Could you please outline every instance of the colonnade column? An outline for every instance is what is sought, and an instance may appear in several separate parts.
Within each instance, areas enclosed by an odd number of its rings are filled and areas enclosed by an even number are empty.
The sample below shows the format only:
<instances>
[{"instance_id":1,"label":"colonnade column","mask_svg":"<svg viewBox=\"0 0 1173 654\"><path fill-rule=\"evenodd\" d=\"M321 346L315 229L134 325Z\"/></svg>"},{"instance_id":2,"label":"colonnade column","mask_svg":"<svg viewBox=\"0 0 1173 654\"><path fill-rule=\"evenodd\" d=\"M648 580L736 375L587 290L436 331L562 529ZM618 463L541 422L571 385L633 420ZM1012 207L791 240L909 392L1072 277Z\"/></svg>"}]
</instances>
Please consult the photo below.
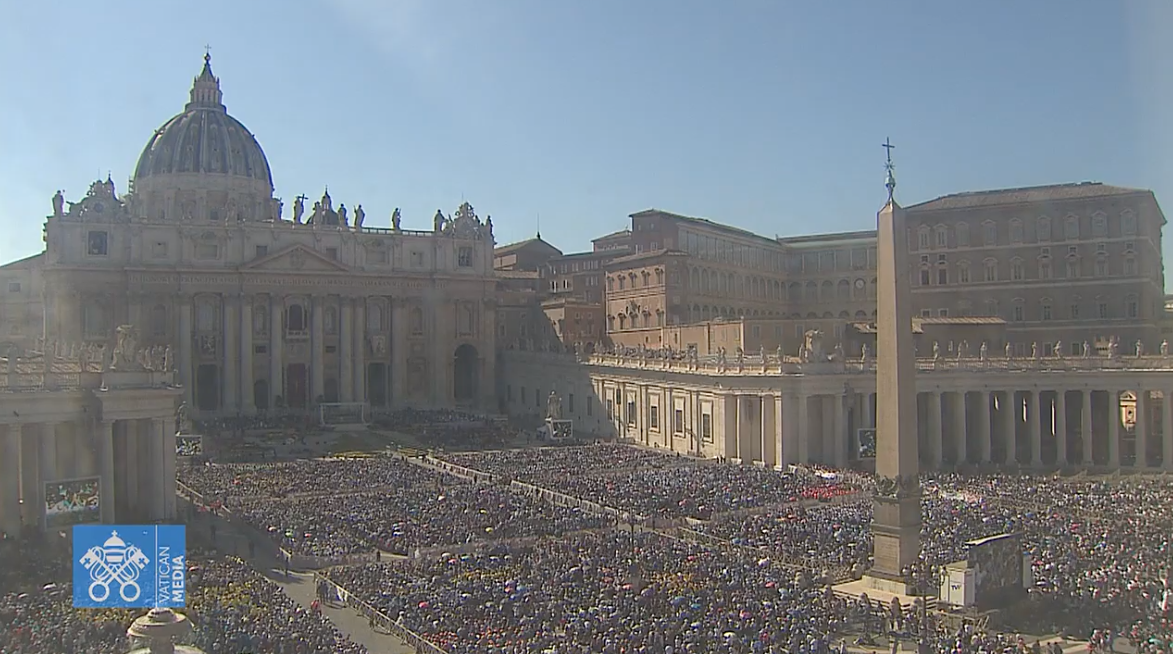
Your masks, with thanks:
<instances>
[{"instance_id":1,"label":"colonnade column","mask_svg":"<svg viewBox=\"0 0 1173 654\"><path fill-rule=\"evenodd\" d=\"M1056 465L1062 467L1067 465L1067 419L1066 390L1060 390L1056 392L1056 397L1054 407L1054 428L1056 440Z\"/></svg>"},{"instance_id":2,"label":"colonnade column","mask_svg":"<svg viewBox=\"0 0 1173 654\"><path fill-rule=\"evenodd\" d=\"M22 429L20 455L21 496L22 500L21 511L24 523L29 525L38 524L40 519L38 514L44 511L38 507L38 502L42 494L41 479L41 472L39 460L40 450L37 438L38 434L33 432L34 427Z\"/></svg>"},{"instance_id":3,"label":"colonnade column","mask_svg":"<svg viewBox=\"0 0 1173 654\"><path fill-rule=\"evenodd\" d=\"M777 441L775 437L777 430L777 415L775 397L770 395L764 395L760 397L761 409L761 443L762 461L766 467L775 467L778 463L778 452L776 447Z\"/></svg>"},{"instance_id":4,"label":"colonnade column","mask_svg":"<svg viewBox=\"0 0 1173 654\"><path fill-rule=\"evenodd\" d=\"M38 523L45 525L45 508L47 498L45 494L45 484L54 481L60 481L63 476L59 474L57 451L57 429L58 423L42 423L39 441L40 482L38 486L38 503L37 507Z\"/></svg>"},{"instance_id":5,"label":"colonnade column","mask_svg":"<svg viewBox=\"0 0 1173 654\"><path fill-rule=\"evenodd\" d=\"M779 462L780 466L797 463L797 447L798 415L799 411L797 397L792 393L783 393L781 397L782 408L781 413L781 428L779 438L780 445L779 450Z\"/></svg>"},{"instance_id":6,"label":"colonnade column","mask_svg":"<svg viewBox=\"0 0 1173 654\"><path fill-rule=\"evenodd\" d=\"M238 389L240 357L239 353L238 328L240 324L239 315L241 298L237 295L225 295L223 322L223 340L221 354L223 358L223 382L221 386L222 398L220 405L223 412L234 414L239 407L238 401L239 395Z\"/></svg>"},{"instance_id":7,"label":"colonnade column","mask_svg":"<svg viewBox=\"0 0 1173 654\"><path fill-rule=\"evenodd\" d=\"M163 514L161 519L173 521L177 518L176 495L177 487L176 464L176 435L177 429L173 418L162 418L162 454L163 458L162 475Z\"/></svg>"},{"instance_id":8,"label":"colonnade column","mask_svg":"<svg viewBox=\"0 0 1173 654\"><path fill-rule=\"evenodd\" d=\"M1040 391L1036 390L1026 391L1027 399L1027 412L1026 412L1030 445L1031 467L1041 467L1042 463L1041 452L1041 424L1042 416L1040 408Z\"/></svg>"},{"instance_id":9,"label":"colonnade column","mask_svg":"<svg viewBox=\"0 0 1173 654\"><path fill-rule=\"evenodd\" d=\"M183 295L179 297L179 331L178 335L179 361L178 369L180 382L183 388L183 401L193 408L194 394L194 377L192 353L192 309L190 296Z\"/></svg>"},{"instance_id":10,"label":"colonnade column","mask_svg":"<svg viewBox=\"0 0 1173 654\"><path fill-rule=\"evenodd\" d=\"M773 453L773 467L780 470L785 462L785 449L784 436L786 429L786 417L785 394L780 392L770 398L773 409L773 421L767 437L770 442L770 446ZM697 404L694 393L689 393L689 407ZM693 420L694 431L699 431L699 417Z\"/></svg>"},{"instance_id":11,"label":"colonnade column","mask_svg":"<svg viewBox=\"0 0 1173 654\"><path fill-rule=\"evenodd\" d=\"M953 402L952 416L953 420L953 441L955 458L954 463L960 465L966 464L968 458L967 429L967 411L966 392L960 391L951 394Z\"/></svg>"},{"instance_id":12,"label":"colonnade column","mask_svg":"<svg viewBox=\"0 0 1173 654\"><path fill-rule=\"evenodd\" d=\"M1173 401L1171 401L1171 392L1167 389L1162 391L1163 398L1162 407L1162 451L1163 455L1162 464L1163 468L1167 470L1173 470Z\"/></svg>"},{"instance_id":13,"label":"colonnade column","mask_svg":"<svg viewBox=\"0 0 1173 654\"><path fill-rule=\"evenodd\" d=\"M348 297L341 297L341 309L339 313L339 346L340 362L339 399L343 402L352 402L354 397L353 352L353 300Z\"/></svg>"},{"instance_id":14,"label":"colonnade column","mask_svg":"<svg viewBox=\"0 0 1173 654\"><path fill-rule=\"evenodd\" d=\"M113 524L115 520L115 467L113 447L113 434L114 420L104 420L99 424L97 432L94 436L97 440L99 484L99 504L101 521L106 524Z\"/></svg>"},{"instance_id":15,"label":"colonnade column","mask_svg":"<svg viewBox=\"0 0 1173 654\"><path fill-rule=\"evenodd\" d=\"M832 396L833 409L831 454L834 467L845 468L847 464L847 423L846 404L850 396L845 393L838 395Z\"/></svg>"},{"instance_id":16,"label":"colonnade column","mask_svg":"<svg viewBox=\"0 0 1173 654\"><path fill-rule=\"evenodd\" d=\"M353 401L360 402L367 402L366 367L365 359L366 345L365 333L366 327L365 299L359 298L355 303L353 311L354 317L354 328L352 332L353 342L353 352L354 366L352 371L353 379Z\"/></svg>"},{"instance_id":17,"label":"colonnade column","mask_svg":"<svg viewBox=\"0 0 1173 654\"><path fill-rule=\"evenodd\" d=\"M1108 437L1108 450L1109 466L1114 469L1120 467L1120 438L1121 416L1119 391L1115 390L1107 391L1108 401L1108 426L1109 430Z\"/></svg>"},{"instance_id":18,"label":"colonnade column","mask_svg":"<svg viewBox=\"0 0 1173 654\"><path fill-rule=\"evenodd\" d=\"M978 441L978 453L979 463L986 464L991 462L992 437L991 422L991 395L989 391L983 390L978 392L979 398L979 409L976 416Z\"/></svg>"},{"instance_id":19,"label":"colonnade column","mask_svg":"<svg viewBox=\"0 0 1173 654\"><path fill-rule=\"evenodd\" d=\"M1092 390L1086 389L1081 392L1081 424L1080 428L1082 453L1082 464L1086 466L1090 466L1094 464L1093 453L1092 397Z\"/></svg>"},{"instance_id":20,"label":"colonnade column","mask_svg":"<svg viewBox=\"0 0 1173 654\"><path fill-rule=\"evenodd\" d=\"M242 412L246 415L252 415L256 412L254 393L254 375L253 360L254 352L253 337L254 333L253 318L253 304L251 296L245 296L240 307L240 362L241 372L240 405Z\"/></svg>"},{"instance_id":21,"label":"colonnade column","mask_svg":"<svg viewBox=\"0 0 1173 654\"><path fill-rule=\"evenodd\" d=\"M22 424L10 424L5 427L0 442L0 531L12 538L19 537L21 532L20 497L19 477L20 473L20 447L22 435Z\"/></svg>"},{"instance_id":22,"label":"colonnade column","mask_svg":"<svg viewBox=\"0 0 1173 654\"><path fill-rule=\"evenodd\" d=\"M148 453L150 481L150 519L155 520L166 520L166 477L167 473L166 462L169 458L174 461L174 448L168 457L165 444L166 427L163 419L150 419L150 431L148 441Z\"/></svg>"},{"instance_id":23,"label":"colonnade column","mask_svg":"<svg viewBox=\"0 0 1173 654\"><path fill-rule=\"evenodd\" d=\"M277 398L284 398L283 339L283 309L278 298L270 296L269 345L269 410L277 410Z\"/></svg>"},{"instance_id":24,"label":"colonnade column","mask_svg":"<svg viewBox=\"0 0 1173 654\"><path fill-rule=\"evenodd\" d=\"M1137 401L1136 406L1135 437L1135 451L1134 468L1147 468L1147 444L1148 424L1151 411L1150 392L1146 390L1138 390L1136 394Z\"/></svg>"},{"instance_id":25,"label":"colonnade column","mask_svg":"<svg viewBox=\"0 0 1173 654\"><path fill-rule=\"evenodd\" d=\"M809 462L809 397L804 394L798 394L797 399L796 442L794 462L798 464L804 464Z\"/></svg>"},{"instance_id":26,"label":"colonnade column","mask_svg":"<svg viewBox=\"0 0 1173 654\"><path fill-rule=\"evenodd\" d=\"M323 297L315 295L312 300L311 358L311 396L308 403L312 406L317 403L320 397L324 395L324 340Z\"/></svg>"},{"instance_id":27,"label":"colonnade column","mask_svg":"<svg viewBox=\"0 0 1173 654\"><path fill-rule=\"evenodd\" d=\"M1011 390L1003 392L1005 402L1000 403L1001 410L1000 415L1002 422L1002 438L1005 450L1004 455L1004 464L1009 465L1017 465L1017 436L1016 432L1017 422L1017 416L1021 409L1017 402L1016 392Z\"/></svg>"},{"instance_id":28,"label":"colonnade column","mask_svg":"<svg viewBox=\"0 0 1173 654\"><path fill-rule=\"evenodd\" d=\"M941 401L941 391L929 391L926 398L927 423L926 436L928 447L928 463L931 469L939 469L942 462L942 447L943 443Z\"/></svg>"}]
</instances>

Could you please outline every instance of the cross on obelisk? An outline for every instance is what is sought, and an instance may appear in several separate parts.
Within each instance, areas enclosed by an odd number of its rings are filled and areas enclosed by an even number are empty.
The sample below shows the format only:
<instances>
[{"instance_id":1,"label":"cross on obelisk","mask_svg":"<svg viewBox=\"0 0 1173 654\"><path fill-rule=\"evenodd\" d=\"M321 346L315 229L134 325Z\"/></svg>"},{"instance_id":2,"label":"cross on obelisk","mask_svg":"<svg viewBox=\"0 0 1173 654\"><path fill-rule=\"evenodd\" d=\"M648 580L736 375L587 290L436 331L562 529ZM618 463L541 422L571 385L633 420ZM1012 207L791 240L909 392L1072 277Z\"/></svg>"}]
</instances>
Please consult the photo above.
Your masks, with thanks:
<instances>
[{"instance_id":1,"label":"cross on obelisk","mask_svg":"<svg viewBox=\"0 0 1173 654\"><path fill-rule=\"evenodd\" d=\"M874 563L867 577L874 588L910 595L904 570L919 557L921 518L919 482L916 370L913 338L910 275L905 212L894 199L895 180L891 154L894 147L888 139L883 145L887 153L886 174L887 202L877 215L877 378L877 406L876 463L877 484L872 525Z\"/></svg>"}]
</instances>

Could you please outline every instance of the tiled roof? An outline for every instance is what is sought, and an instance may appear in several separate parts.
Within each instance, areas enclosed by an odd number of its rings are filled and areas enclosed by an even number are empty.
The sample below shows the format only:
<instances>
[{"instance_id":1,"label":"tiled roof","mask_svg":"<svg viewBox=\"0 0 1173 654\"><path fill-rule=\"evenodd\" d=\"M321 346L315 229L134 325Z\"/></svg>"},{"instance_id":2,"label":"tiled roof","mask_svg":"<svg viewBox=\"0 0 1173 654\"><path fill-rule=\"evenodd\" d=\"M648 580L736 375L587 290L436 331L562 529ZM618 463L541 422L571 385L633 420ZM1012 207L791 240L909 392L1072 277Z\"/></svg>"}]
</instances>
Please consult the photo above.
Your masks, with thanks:
<instances>
[{"instance_id":1,"label":"tiled roof","mask_svg":"<svg viewBox=\"0 0 1173 654\"><path fill-rule=\"evenodd\" d=\"M1152 193L1148 190L1107 185L1097 182L1076 183L968 192L947 195L905 208L910 211L935 211L969 209L993 206L1076 200L1082 199L1143 193Z\"/></svg>"},{"instance_id":2,"label":"tiled roof","mask_svg":"<svg viewBox=\"0 0 1173 654\"><path fill-rule=\"evenodd\" d=\"M743 229L716 222L710 219L687 216L652 208L629 215L633 218L641 216L661 215L677 220L693 223L747 238L763 241L776 246L777 241L768 237Z\"/></svg>"},{"instance_id":3,"label":"tiled roof","mask_svg":"<svg viewBox=\"0 0 1173 654\"><path fill-rule=\"evenodd\" d=\"M603 236L592 239L592 243L600 241L625 237L629 237L631 234L631 229L625 229L603 235Z\"/></svg>"},{"instance_id":4,"label":"tiled roof","mask_svg":"<svg viewBox=\"0 0 1173 654\"><path fill-rule=\"evenodd\" d=\"M663 255L687 255L682 251L673 249L671 250L661 248L661 249L637 253L616 258L604 264L609 267L613 265L657 257Z\"/></svg>"},{"instance_id":5,"label":"tiled roof","mask_svg":"<svg viewBox=\"0 0 1173 654\"><path fill-rule=\"evenodd\" d=\"M41 252L36 254L29 256L4 264L0 265L0 268L20 268L27 267L26 264L30 264L35 265L39 259L43 258L46 252Z\"/></svg>"},{"instance_id":6,"label":"tiled roof","mask_svg":"<svg viewBox=\"0 0 1173 654\"><path fill-rule=\"evenodd\" d=\"M557 251L561 253L556 247L546 242L539 237L535 237L521 241L501 246L494 249L494 256L502 256L522 249L528 246L536 244L542 244L549 248Z\"/></svg>"}]
</instances>

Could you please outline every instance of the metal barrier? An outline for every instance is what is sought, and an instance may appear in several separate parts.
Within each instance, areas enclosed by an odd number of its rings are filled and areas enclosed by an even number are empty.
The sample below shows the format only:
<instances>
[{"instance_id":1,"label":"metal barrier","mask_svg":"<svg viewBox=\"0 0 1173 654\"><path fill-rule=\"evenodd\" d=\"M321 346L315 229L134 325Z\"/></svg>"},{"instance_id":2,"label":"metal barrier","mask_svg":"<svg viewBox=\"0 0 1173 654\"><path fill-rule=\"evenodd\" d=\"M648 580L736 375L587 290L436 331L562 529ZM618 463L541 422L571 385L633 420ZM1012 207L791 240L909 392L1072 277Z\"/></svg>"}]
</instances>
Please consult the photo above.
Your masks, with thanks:
<instances>
[{"instance_id":1,"label":"metal barrier","mask_svg":"<svg viewBox=\"0 0 1173 654\"><path fill-rule=\"evenodd\" d=\"M411 647L419 654L448 654L445 650L427 640L418 634L393 620L386 614L360 599L337 583L320 573L314 573L315 587L323 583L330 587L336 598L368 619L372 625L385 629L388 633L401 639Z\"/></svg>"}]
</instances>

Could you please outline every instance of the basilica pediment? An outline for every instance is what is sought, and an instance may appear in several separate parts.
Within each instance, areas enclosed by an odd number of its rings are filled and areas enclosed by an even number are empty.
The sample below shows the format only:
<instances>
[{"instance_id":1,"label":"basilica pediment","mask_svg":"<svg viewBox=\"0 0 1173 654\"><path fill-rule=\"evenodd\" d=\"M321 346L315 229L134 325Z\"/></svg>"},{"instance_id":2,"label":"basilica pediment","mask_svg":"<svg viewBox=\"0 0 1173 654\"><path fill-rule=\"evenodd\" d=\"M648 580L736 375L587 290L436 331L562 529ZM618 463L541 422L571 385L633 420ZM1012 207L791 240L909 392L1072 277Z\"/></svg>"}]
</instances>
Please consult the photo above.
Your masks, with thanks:
<instances>
[{"instance_id":1,"label":"basilica pediment","mask_svg":"<svg viewBox=\"0 0 1173 654\"><path fill-rule=\"evenodd\" d=\"M261 257L242 266L242 270L282 272L310 272L314 271L323 272L347 272L348 268L337 262L309 248L299 245L293 245L283 250Z\"/></svg>"}]
</instances>

